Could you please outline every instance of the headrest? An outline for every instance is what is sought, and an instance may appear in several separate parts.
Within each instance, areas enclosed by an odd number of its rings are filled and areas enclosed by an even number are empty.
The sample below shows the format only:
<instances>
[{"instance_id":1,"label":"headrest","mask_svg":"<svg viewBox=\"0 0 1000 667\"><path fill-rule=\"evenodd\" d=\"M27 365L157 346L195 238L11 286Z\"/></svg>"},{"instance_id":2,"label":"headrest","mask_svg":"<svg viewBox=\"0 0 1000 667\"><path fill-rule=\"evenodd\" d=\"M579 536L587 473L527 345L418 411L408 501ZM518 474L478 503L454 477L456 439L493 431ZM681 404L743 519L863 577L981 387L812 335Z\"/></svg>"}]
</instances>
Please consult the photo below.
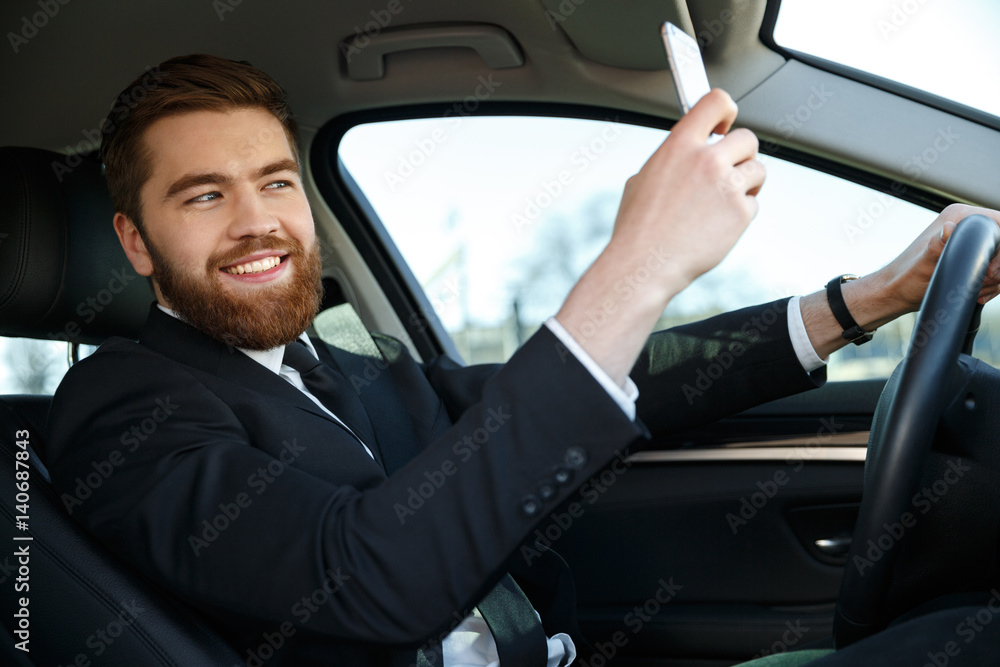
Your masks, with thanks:
<instances>
[{"instance_id":1,"label":"headrest","mask_svg":"<svg viewBox=\"0 0 1000 667\"><path fill-rule=\"evenodd\" d=\"M97 344L113 334L136 338L154 298L146 278L135 273L127 259L112 226L113 207L97 160L84 157L70 157L36 148L0 147L0 336L23 337Z\"/></svg>"}]
</instances>

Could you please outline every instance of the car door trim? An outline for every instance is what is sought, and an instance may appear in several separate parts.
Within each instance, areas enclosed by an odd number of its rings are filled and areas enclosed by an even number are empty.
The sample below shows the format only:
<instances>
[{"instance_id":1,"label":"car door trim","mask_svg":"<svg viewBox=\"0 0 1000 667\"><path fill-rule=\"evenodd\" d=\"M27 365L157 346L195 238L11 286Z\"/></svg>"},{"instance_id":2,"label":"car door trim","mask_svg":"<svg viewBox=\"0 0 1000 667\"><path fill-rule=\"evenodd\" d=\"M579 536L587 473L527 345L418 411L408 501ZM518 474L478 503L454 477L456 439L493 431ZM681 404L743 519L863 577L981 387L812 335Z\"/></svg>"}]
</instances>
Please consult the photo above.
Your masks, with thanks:
<instances>
[{"instance_id":1,"label":"car door trim","mask_svg":"<svg viewBox=\"0 0 1000 667\"><path fill-rule=\"evenodd\" d=\"M804 443L794 446L744 446L720 448L649 451L632 454L627 460L632 463L647 464L720 461L725 462L750 461L800 461L855 462L864 463L867 451L867 446L823 446L811 448Z\"/></svg>"}]
</instances>

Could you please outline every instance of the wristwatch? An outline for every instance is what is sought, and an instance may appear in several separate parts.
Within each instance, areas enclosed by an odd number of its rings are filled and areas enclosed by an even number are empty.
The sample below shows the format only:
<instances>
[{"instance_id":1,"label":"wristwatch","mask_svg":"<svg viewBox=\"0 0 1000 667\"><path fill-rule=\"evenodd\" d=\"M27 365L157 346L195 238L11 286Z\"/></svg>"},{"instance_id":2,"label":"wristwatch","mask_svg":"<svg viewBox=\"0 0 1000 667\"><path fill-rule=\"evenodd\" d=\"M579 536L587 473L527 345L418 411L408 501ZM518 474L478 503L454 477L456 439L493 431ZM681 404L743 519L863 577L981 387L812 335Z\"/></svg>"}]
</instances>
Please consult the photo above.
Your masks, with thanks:
<instances>
[{"instance_id":1,"label":"wristwatch","mask_svg":"<svg viewBox=\"0 0 1000 667\"><path fill-rule=\"evenodd\" d=\"M843 338L859 346L873 339L874 331L870 332L864 330L858 325L848 310L841 291L841 285L848 281L857 279L858 275L846 274L834 278L827 283L826 290L829 305L835 318L844 330L842 334Z\"/></svg>"}]
</instances>

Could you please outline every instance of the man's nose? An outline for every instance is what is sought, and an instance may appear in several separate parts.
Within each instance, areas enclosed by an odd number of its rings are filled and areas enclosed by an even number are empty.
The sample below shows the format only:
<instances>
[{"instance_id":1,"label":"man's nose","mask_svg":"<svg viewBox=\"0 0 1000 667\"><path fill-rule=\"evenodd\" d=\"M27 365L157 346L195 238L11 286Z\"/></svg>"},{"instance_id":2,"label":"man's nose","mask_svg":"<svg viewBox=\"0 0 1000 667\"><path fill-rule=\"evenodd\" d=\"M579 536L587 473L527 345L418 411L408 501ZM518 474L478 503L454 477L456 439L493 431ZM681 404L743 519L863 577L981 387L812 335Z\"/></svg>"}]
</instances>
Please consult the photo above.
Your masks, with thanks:
<instances>
[{"instance_id":1,"label":"man's nose","mask_svg":"<svg viewBox=\"0 0 1000 667\"><path fill-rule=\"evenodd\" d=\"M276 232L280 227L280 223L276 215L267 206L258 192L241 192L236 195L236 204L232 209L233 215L229 225L229 233L233 238L258 237Z\"/></svg>"}]
</instances>

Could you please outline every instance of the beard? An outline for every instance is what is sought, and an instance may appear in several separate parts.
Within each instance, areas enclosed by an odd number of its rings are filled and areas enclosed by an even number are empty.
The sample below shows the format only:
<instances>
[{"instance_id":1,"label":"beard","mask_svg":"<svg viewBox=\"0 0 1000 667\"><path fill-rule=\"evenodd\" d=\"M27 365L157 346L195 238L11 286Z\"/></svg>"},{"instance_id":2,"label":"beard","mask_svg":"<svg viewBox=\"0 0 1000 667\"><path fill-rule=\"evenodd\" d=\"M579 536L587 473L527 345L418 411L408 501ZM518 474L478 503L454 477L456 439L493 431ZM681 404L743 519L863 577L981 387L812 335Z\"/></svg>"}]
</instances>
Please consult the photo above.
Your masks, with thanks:
<instances>
[{"instance_id":1,"label":"beard","mask_svg":"<svg viewBox=\"0 0 1000 667\"><path fill-rule=\"evenodd\" d=\"M288 344L296 340L310 325L318 310L322 299L321 266L318 238L307 251L298 240L266 236L245 240L229 251L212 255L207 262L205 275L200 277L184 273L146 240L145 244L153 265L152 277L164 298L183 320L215 340L232 347L261 351ZM288 255L281 262L292 261L292 276L277 285L262 284L246 290L226 289L220 268L260 250L277 250Z\"/></svg>"}]
</instances>

